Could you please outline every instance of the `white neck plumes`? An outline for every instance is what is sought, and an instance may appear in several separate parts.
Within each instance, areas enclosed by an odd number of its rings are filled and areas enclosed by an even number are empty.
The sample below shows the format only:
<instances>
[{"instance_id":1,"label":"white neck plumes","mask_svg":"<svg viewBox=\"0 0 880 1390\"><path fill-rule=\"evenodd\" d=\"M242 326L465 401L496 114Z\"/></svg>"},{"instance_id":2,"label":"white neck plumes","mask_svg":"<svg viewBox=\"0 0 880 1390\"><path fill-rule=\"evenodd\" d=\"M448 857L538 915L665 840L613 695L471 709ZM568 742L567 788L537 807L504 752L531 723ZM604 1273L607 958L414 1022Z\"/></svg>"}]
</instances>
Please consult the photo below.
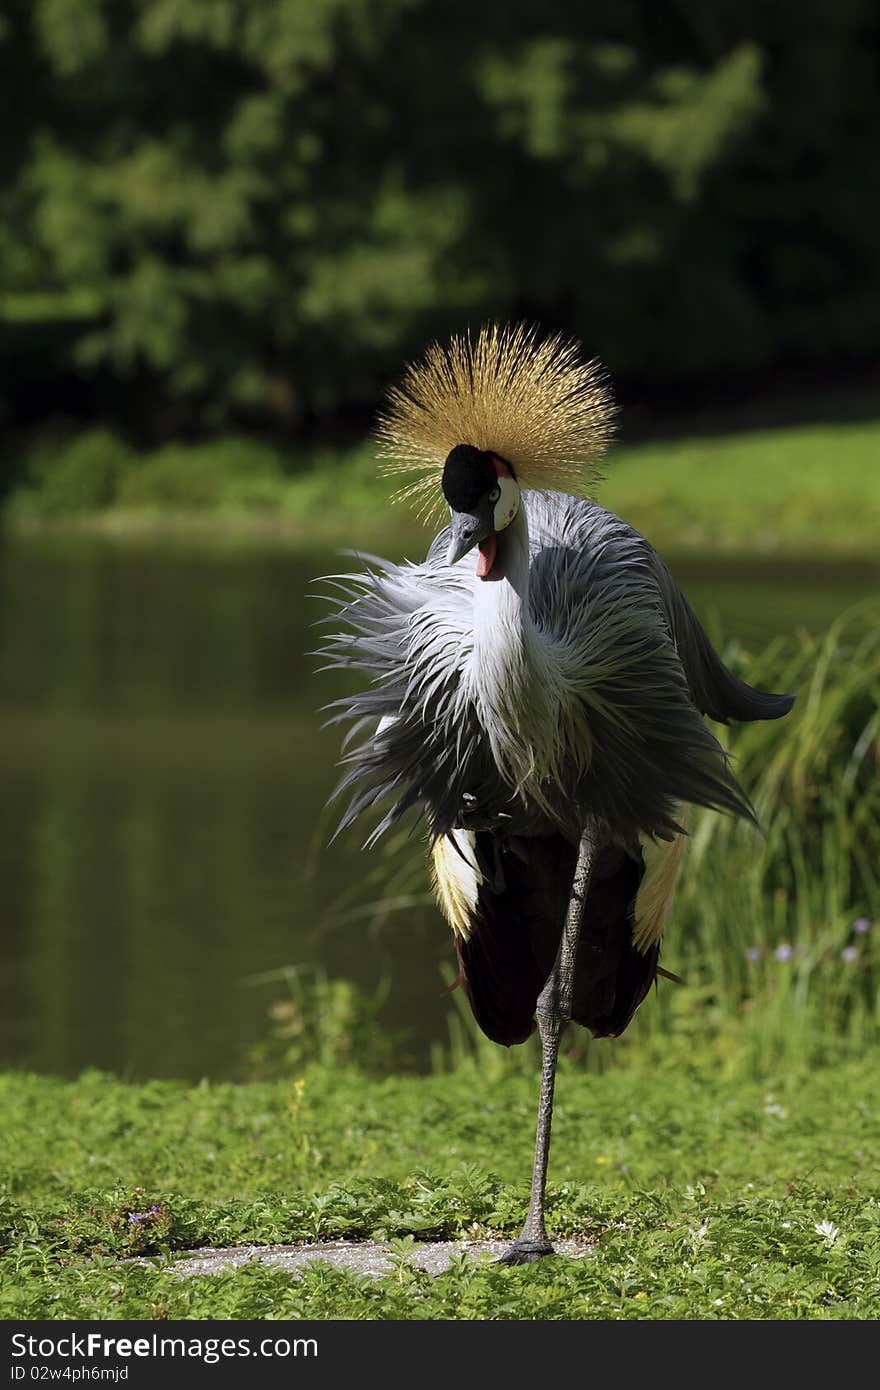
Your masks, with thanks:
<instances>
[{"instance_id":1,"label":"white neck plumes","mask_svg":"<svg viewBox=\"0 0 880 1390\"><path fill-rule=\"evenodd\" d=\"M498 538L498 555L489 578L475 580L473 615L473 651L468 678L468 693L490 744L495 763L512 789L540 807L546 807L541 785L554 778L558 784L565 741L566 705L563 675L554 638L537 628L529 608L530 559L527 517L523 506L512 523Z\"/></svg>"},{"instance_id":2,"label":"white neck plumes","mask_svg":"<svg viewBox=\"0 0 880 1390\"><path fill-rule=\"evenodd\" d=\"M532 653L532 646L537 634L529 612L529 537L525 509L521 507L513 521L498 537L497 557L488 578L476 580L474 594L474 663L472 675L475 685L490 688L505 687L512 679L516 686L526 674ZM507 680L500 679L503 672Z\"/></svg>"}]
</instances>

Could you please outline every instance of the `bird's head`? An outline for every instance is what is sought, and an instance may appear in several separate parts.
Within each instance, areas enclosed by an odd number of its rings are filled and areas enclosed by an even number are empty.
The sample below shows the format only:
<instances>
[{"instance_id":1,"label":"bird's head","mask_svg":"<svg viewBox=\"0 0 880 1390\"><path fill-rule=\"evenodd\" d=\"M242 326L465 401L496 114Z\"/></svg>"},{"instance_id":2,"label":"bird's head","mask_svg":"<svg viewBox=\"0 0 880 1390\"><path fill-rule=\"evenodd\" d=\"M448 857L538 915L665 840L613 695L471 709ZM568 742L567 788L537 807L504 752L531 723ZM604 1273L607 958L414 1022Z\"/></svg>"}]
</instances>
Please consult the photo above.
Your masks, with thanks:
<instances>
[{"instance_id":1,"label":"bird's head","mask_svg":"<svg viewBox=\"0 0 880 1390\"><path fill-rule=\"evenodd\" d=\"M447 559L450 564L456 563L477 545L480 552L476 572L483 580L489 576L497 555L499 534L511 524L519 511L521 499L519 486L509 465L495 453L459 443L450 451L445 461L442 478L442 490L451 511L451 539Z\"/></svg>"},{"instance_id":2,"label":"bird's head","mask_svg":"<svg viewBox=\"0 0 880 1390\"><path fill-rule=\"evenodd\" d=\"M521 505L521 490L554 491L589 497L599 476L598 461L611 437L614 407L599 364L585 359L578 343L559 336L544 337L534 327L487 324L475 335L454 336L447 344L432 343L422 361L408 366L400 383L391 388L377 431L385 472L410 476L396 497L413 503L423 519L440 519L444 497L452 511L452 541L448 557L453 563L479 544L478 576L497 579L505 566L495 565L499 535L515 521ZM442 491L436 485L442 473Z\"/></svg>"}]
</instances>

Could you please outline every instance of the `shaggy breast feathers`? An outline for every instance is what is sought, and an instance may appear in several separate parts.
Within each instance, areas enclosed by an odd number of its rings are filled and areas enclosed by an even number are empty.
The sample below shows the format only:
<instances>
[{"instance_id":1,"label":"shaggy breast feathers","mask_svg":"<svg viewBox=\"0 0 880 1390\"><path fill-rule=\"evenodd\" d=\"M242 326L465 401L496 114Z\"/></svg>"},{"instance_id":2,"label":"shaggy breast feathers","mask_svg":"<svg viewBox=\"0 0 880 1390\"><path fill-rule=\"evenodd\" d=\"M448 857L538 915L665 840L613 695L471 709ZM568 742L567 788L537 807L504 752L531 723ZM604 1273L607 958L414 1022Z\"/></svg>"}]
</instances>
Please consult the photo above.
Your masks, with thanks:
<instances>
[{"instance_id":1,"label":"shaggy breast feathers","mask_svg":"<svg viewBox=\"0 0 880 1390\"><path fill-rule=\"evenodd\" d=\"M539 719L503 732L519 742L520 764L538 769L530 789L504 766L498 752L497 710L480 703L472 683L475 578L471 556L450 567L445 561L446 535L439 534L422 565L375 562L361 573L338 578L337 613L346 626L329 637L324 651L330 665L359 668L371 676L369 687L336 703L332 718L350 724L340 792L351 797L341 825L382 803L385 812L371 839L411 807L427 818L431 835L446 833L462 821L462 806L477 804L510 821L540 819L574 837L587 812L631 835L671 839L679 831L678 802L693 802L748 816L752 813L716 740L705 726L692 699L693 674L686 673L674 640L668 599L658 578L655 553L630 527L596 505L557 494L526 494L531 552L529 615L537 640L537 670L527 674L546 708Z\"/></svg>"}]
</instances>

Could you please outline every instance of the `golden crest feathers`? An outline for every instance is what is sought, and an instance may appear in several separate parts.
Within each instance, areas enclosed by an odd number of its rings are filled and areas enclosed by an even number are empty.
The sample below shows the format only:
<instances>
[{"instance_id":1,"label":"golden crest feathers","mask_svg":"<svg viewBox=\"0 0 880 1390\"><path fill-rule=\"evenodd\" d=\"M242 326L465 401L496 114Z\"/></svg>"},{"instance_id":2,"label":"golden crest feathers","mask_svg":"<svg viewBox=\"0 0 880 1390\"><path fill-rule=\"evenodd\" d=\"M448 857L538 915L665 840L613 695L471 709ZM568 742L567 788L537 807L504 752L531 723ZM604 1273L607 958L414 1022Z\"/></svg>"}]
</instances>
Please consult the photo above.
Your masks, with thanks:
<instances>
[{"instance_id":1,"label":"golden crest feathers","mask_svg":"<svg viewBox=\"0 0 880 1390\"><path fill-rule=\"evenodd\" d=\"M485 325L476 337L455 335L447 345L433 343L421 361L408 367L400 384L392 388L377 430L384 473L418 475L395 496L412 501L426 518L444 505L439 483L447 454L460 443L492 451L508 462L521 486L538 490L558 490L580 495L588 494L599 477L597 462L610 442L615 408L598 362L584 359L578 342L558 336L541 339L536 330L523 325L508 327Z\"/></svg>"}]
</instances>

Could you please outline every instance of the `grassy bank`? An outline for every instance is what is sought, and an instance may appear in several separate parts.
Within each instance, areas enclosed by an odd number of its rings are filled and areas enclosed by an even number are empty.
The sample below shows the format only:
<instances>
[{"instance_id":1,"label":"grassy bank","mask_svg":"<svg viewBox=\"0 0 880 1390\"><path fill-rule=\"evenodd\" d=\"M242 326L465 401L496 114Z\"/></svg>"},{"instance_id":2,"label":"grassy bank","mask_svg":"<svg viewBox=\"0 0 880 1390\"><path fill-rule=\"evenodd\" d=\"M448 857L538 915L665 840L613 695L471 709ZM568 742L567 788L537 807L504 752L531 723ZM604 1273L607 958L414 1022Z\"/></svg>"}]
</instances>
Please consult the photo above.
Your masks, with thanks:
<instances>
[{"instance_id":1,"label":"grassy bank","mask_svg":"<svg viewBox=\"0 0 880 1390\"><path fill-rule=\"evenodd\" d=\"M320 452L302 460L252 440L232 438L208 444L168 446L151 454L136 454L108 431L96 430L68 441L43 442L28 459L23 481L7 502L7 518L18 527L68 525L120 534L157 530L281 538L295 543L350 534L374 544L420 549L424 542L422 531L404 507L388 507L392 484L380 475L370 446L342 453ZM666 550L809 555L819 546L828 555L877 558L877 519L880 514L880 422L791 428L617 448L610 457L600 498Z\"/></svg>"},{"instance_id":2,"label":"grassy bank","mask_svg":"<svg viewBox=\"0 0 880 1390\"><path fill-rule=\"evenodd\" d=\"M783 1073L759 1083L720 1079L708 1058L588 1077L569 1064L561 1076L550 1193L552 1229L589 1237L595 1251L582 1261L553 1260L525 1270L457 1267L437 1280L403 1267L377 1282L322 1267L297 1281L285 1272L257 1267L181 1281L162 1268L170 1251L199 1245L373 1237L405 1244L406 1240L515 1233L524 1215L533 1126L535 1077L511 1074L488 1086L467 1066L443 1077L369 1080L356 1073L312 1069L297 1079L265 1085L128 1085L93 1073L72 1084L19 1075L0 1079L2 1164L7 1186L0 1212L0 1313L6 1317L161 1317L866 1318L880 1315L880 1136L875 1053L833 1071ZM148 1266L118 1262L120 1255L157 1255Z\"/></svg>"}]
</instances>

